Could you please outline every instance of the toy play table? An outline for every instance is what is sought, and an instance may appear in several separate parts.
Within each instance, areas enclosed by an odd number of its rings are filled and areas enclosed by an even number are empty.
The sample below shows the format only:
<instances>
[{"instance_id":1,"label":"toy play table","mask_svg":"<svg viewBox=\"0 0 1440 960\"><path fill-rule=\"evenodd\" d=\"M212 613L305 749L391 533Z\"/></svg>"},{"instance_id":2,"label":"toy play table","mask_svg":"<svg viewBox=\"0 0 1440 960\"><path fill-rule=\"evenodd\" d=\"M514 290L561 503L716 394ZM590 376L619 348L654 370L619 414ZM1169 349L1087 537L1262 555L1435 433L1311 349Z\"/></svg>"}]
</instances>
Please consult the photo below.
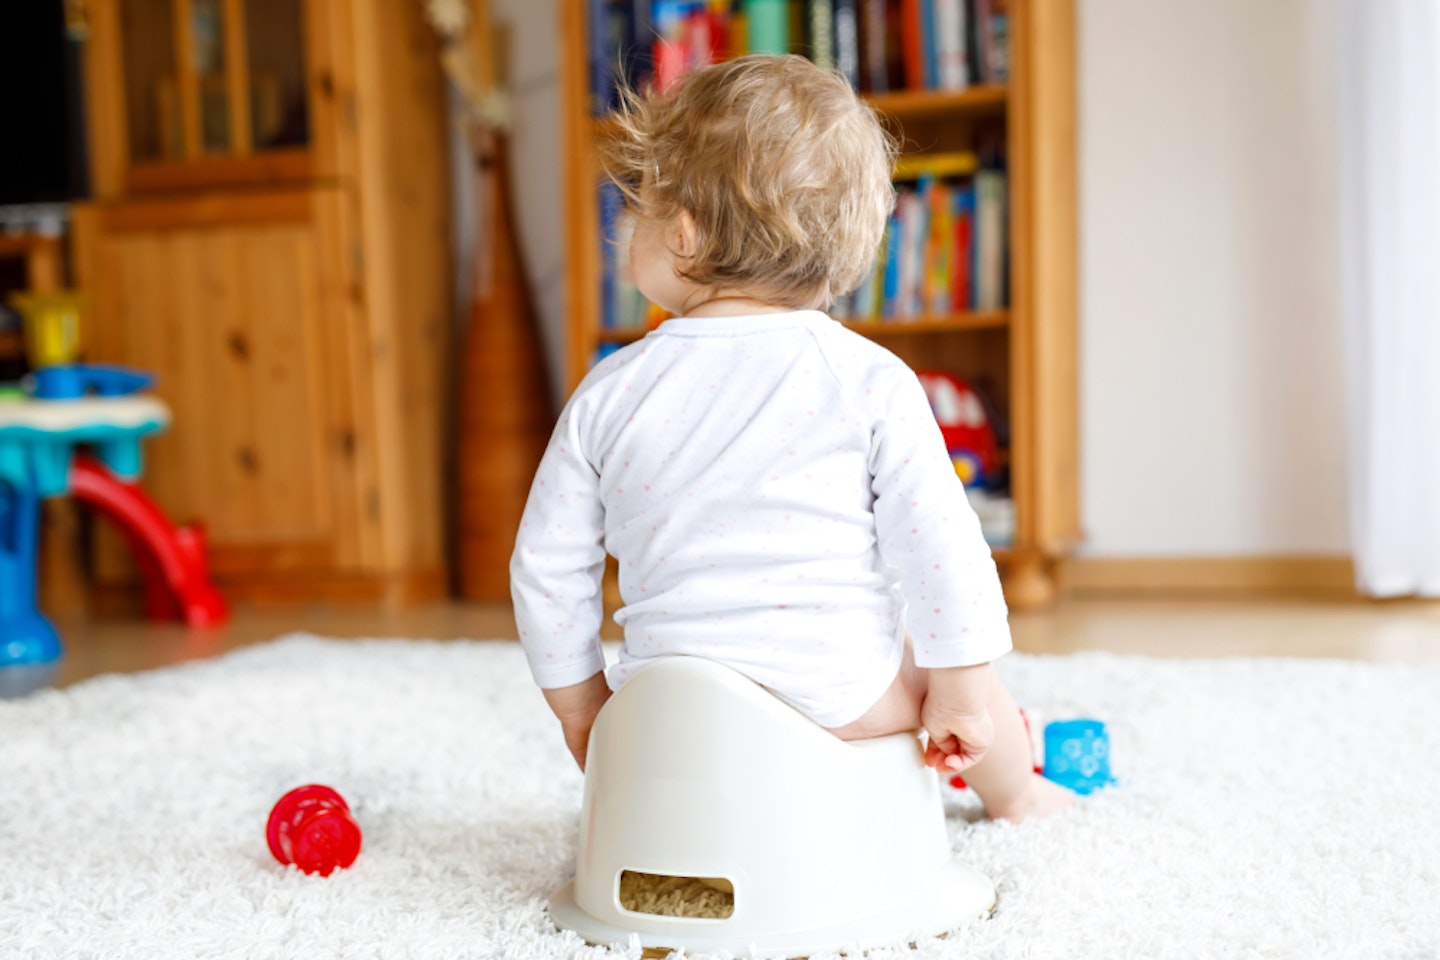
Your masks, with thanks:
<instances>
[{"instance_id":1,"label":"toy play table","mask_svg":"<svg viewBox=\"0 0 1440 960\"><path fill-rule=\"evenodd\" d=\"M176 527L135 483L142 469L141 439L166 427L171 419L165 404L153 397L132 394L150 381L146 376L109 368L55 367L37 373L36 397L0 400L0 668L52 664L61 657L61 642L52 624L36 607L36 562L40 501L71 494L117 523L134 548L146 577L150 613L175 612L192 627L214 626L226 620L227 607L209 579L202 532L198 527Z\"/></svg>"}]
</instances>

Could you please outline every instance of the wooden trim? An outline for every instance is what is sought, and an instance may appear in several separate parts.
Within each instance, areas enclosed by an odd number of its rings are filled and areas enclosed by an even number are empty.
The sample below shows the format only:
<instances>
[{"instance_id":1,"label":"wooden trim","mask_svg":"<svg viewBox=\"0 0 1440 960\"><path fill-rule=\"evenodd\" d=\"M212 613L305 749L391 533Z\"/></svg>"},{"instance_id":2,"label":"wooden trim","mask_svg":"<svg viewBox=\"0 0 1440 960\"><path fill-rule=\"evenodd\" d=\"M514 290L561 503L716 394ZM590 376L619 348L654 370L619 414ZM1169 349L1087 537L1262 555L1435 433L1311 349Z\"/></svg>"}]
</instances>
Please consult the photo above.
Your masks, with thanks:
<instances>
[{"instance_id":1,"label":"wooden trim","mask_svg":"<svg viewBox=\"0 0 1440 960\"><path fill-rule=\"evenodd\" d=\"M1239 596L1261 596L1303 593L1356 597L1353 562L1347 556L1279 556L1227 557L1073 558L1066 566L1066 587L1073 596L1141 595L1164 596L1234 595Z\"/></svg>"},{"instance_id":2,"label":"wooden trim","mask_svg":"<svg viewBox=\"0 0 1440 960\"><path fill-rule=\"evenodd\" d=\"M894 335L908 335L969 330L1002 329L1010 325L1010 314L1008 310L975 311L949 315L931 315L893 319L865 320L848 320L843 322L847 328L873 338Z\"/></svg>"},{"instance_id":3,"label":"wooden trim","mask_svg":"<svg viewBox=\"0 0 1440 960\"><path fill-rule=\"evenodd\" d=\"M195 66L193 40L193 16L191 0L172 0L173 6L174 35L177 91L180 104L183 154L188 159L198 158L203 152L199 87L199 79Z\"/></svg>"},{"instance_id":4,"label":"wooden trim","mask_svg":"<svg viewBox=\"0 0 1440 960\"><path fill-rule=\"evenodd\" d=\"M1032 129L1034 112L1032 0L1015 0L1010 9L1010 96L1007 120L1007 155L1008 175L1007 216L1010 233L1009 301L1011 308L1010 347L1010 486L1016 514L1016 544L1028 547L1036 542L1035 508L1039 493L1035 465L1037 446L1034 355L1035 299L1032 288L1034 274L1031 213L1034 139Z\"/></svg>"},{"instance_id":5,"label":"wooden trim","mask_svg":"<svg viewBox=\"0 0 1440 960\"><path fill-rule=\"evenodd\" d=\"M593 140L595 133L588 88L588 76L584 66L588 61L587 5L569 0L554 0L559 4L563 42L560 77L564 190L568 212L566 236L569 310L566 339L565 392L573 390L589 369L591 345L600 326L600 281L599 232Z\"/></svg>"},{"instance_id":6,"label":"wooden trim","mask_svg":"<svg viewBox=\"0 0 1440 960\"><path fill-rule=\"evenodd\" d=\"M90 153L89 168L92 189L96 198L110 198L120 194L128 151L127 113L124 99L125 81L120 45L120 25L116 0L89 0L91 27L83 58L87 145Z\"/></svg>"},{"instance_id":7,"label":"wooden trim","mask_svg":"<svg viewBox=\"0 0 1440 960\"><path fill-rule=\"evenodd\" d=\"M1080 529L1079 505L1078 334L1077 202L1075 12L1072 0L1031 0L1029 13L1031 86L1027 200L1030 225L1028 260L1031 307L1031 352L1033 399L1033 541L1041 551L1054 552L1078 540Z\"/></svg>"},{"instance_id":8,"label":"wooden trim","mask_svg":"<svg viewBox=\"0 0 1440 960\"><path fill-rule=\"evenodd\" d=\"M245 10L245 0L224 0L224 9L227 93L229 101L230 152L241 157L252 152L252 123L249 84L248 57Z\"/></svg>"},{"instance_id":9,"label":"wooden trim","mask_svg":"<svg viewBox=\"0 0 1440 960\"><path fill-rule=\"evenodd\" d=\"M314 192L307 190L241 193L113 201L95 205L99 230L117 233L213 226L230 227L242 224L295 222L307 222L313 217Z\"/></svg>"},{"instance_id":10,"label":"wooden trim","mask_svg":"<svg viewBox=\"0 0 1440 960\"><path fill-rule=\"evenodd\" d=\"M891 336L903 336L964 330L1002 329L1010 324L1009 312L1005 310L971 312L947 316L927 316L888 320L848 320L843 322L847 328L873 339ZM597 337L599 343L629 343L642 339L651 329L647 327L600 330Z\"/></svg>"},{"instance_id":11,"label":"wooden trim","mask_svg":"<svg viewBox=\"0 0 1440 960\"><path fill-rule=\"evenodd\" d=\"M232 582L217 575L215 583L229 604L262 607L286 607L317 603L371 606L408 607L444 599L447 595L446 573L439 568L386 574L344 573L284 574L270 578L259 578L252 574ZM138 583L101 583L90 588L90 609L102 616L143 616L143 590Z\"/></svg>"},{"instance_id":12,"label":"wooden trim","mask_svg":"<svg viewBox=\"0 0 1440 960\"><path fill-rule=\"evenodd\" d=\"M209 564L212 575L219 580L251 578L256 570L303 576L321 574L336 567L335 548L332 538L318 540L277 543L210 543L209 548Z\"/></svg>"},{"instance_id":13,"label":"wooden trim","mask_svg":"<svg viewBox=\"0 0 1440 960\"><path fill-rule=\"evenodd\" d=\"M22 258L26 260L27 288L30 292L43 293L59 290L63 285L63 273L59 238L34 234L0 235L0 258Z\"/></svg>"},{"instance_id":14,"label":"wooden trim","mask_svg":"<svg viewBox=\"0 0 1440 960\"><path fill-rule=\"evenodd\" d=\"M201 157L194 160L138 163L131 165L125 173L125 184L130 193L161 193L222 187L274 186L292 183L309 183L312 179L312 156L308 149L301 148L253 153L242 156L216 155Z\"/></svg>"},{"instance_id":15,"label":"wooden trim","mask_svg":"<svg viewBox=\"0 0 1440 960\"><path fill-rule=\"evenodd\" d=\"M953 115L962 112L999 112L1004 111L1010 92L1005 85L975 85L959 91L899 91L888 93L864 95L864 99L876 110L901 120Z\"/></svg>"}]
</instances>

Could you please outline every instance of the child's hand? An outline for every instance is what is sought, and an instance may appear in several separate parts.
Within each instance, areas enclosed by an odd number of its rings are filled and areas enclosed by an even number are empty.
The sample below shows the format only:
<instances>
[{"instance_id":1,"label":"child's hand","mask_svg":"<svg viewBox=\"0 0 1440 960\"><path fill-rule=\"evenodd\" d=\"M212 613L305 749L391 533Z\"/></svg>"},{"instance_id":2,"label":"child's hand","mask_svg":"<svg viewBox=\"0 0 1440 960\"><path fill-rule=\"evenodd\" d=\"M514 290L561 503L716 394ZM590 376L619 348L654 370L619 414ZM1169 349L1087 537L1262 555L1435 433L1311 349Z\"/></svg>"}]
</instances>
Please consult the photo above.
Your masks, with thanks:
<instances>
[{"instance_id":1,"label":"child's hand","mask_svg":"<svg viewBox=\"0 0 1440 960\"><path fill-rule=\"evenodd\" d=\"M582 771L585 767L589 736L599 710L610 697L611 692L602 673L597 673L586 681L566 687L543 690L544 695L552 711L560 721L566 745Z\"/></svg>"},{"instance_id":2,"label":"child's hand","mask_svg":"<svg viewBox=\"0 0 1440 960\"><path fill-rule=\"evenodd\" d=\"M948 772L961 772L979 763L990 747L995 735L994 723L987 706L993 671L988 663L972 667L935 669L929 671L927 695L921 707L921 721L929 736L924 763L935 769Z\"/></svg>"}]
</instances>

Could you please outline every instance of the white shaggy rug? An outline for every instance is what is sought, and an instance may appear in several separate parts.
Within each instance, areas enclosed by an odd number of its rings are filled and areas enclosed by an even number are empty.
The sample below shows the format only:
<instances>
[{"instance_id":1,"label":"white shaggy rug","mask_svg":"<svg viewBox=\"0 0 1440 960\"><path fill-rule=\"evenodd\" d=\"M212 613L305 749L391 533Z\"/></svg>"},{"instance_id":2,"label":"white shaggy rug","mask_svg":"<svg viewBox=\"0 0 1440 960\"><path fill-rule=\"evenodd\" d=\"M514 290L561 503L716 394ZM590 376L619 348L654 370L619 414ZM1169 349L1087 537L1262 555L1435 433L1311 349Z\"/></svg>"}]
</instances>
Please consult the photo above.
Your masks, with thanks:
<instances>
[{"instance_id":1,"label":"white shaggy rug","mask_svg":"<svg viewBox=\"0 0 1440 960\"><path fill-rule=\"evenodd\" d=\"M110 677L0 705L0 958L488 958L640 956L588 946L551 926L543 904L571 867L581 783L514 644L330 640L301 636L202 663L143 675ZM1288 660L1179 661L1095 655L1049 658L1010 655L1002 670L1019 701L1051 717L1089 715L1109 722L1119 786L1092 796L1063 817L1018 827L978 821L968 795L954 794L951 823L956 849L998 883L996 916L944 939L870 952L872 958L1440 958L1440 669ZM353 868L322 879L279 867L268 854L263 831L269 808L285 790L308 781L333 785L348 799L364 832L364 848Z\"/></svg>"}]
</instances>

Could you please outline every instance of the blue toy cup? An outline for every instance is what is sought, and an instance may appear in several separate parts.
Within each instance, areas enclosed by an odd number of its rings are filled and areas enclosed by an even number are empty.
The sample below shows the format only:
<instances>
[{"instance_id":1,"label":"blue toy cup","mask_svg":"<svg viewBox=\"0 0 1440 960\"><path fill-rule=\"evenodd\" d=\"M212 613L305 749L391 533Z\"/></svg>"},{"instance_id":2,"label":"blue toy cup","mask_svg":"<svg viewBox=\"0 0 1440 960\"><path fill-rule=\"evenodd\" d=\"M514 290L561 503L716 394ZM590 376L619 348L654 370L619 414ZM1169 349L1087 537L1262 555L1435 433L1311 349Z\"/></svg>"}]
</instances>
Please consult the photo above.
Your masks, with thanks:
<instances>
[{"instance_id":1,"label":"blue toy cup","mask_svg":"<svg viewBox=\"0 0 1440 960\"><path fill-rule=\"evenodd\" d=\"M1043 773L1045 777L1082 795L1086 795L1114 782L1110 769L1110 742L1104 722L1092 718L1050 722L1045 728L1044 735L1045 760Z\"/></svg>"}]
</instances>

